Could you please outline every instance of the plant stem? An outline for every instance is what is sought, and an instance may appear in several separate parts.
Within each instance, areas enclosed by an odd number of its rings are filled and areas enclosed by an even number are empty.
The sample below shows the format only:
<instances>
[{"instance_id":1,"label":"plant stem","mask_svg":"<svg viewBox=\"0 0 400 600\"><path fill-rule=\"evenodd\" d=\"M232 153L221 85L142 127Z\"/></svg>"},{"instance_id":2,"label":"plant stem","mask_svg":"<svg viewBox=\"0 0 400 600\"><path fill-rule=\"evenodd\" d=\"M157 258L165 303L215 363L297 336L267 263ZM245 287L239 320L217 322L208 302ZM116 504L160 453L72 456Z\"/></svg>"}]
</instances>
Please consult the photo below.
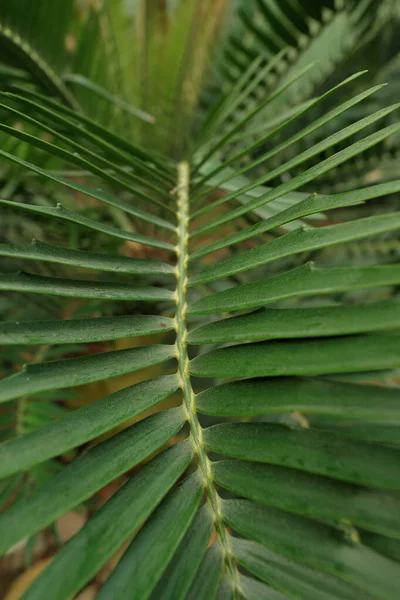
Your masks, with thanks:
<instances>
[{"instance_id":1,"label":"plant stem","mask_svg":"<svg viewBox=\"0 0 400 600\"><path fill-rule=\"evenodd\" d=\"M187 351L187 327L186 323L187 303L186 295L187 291L187 277L189 258L189 210L190 168L188 162L180 162L178 166L178 196L177 208L178 224L177 228L178 242L176 248L177 259L176 272L177 283L176 296L176 314L175 318L177 358L178 362L178 374L183 395L184 406L190 427L190 434L198 462L198 468L203 479L209 505L213 516L216 533L224 558L226 570L230 577L233 585L234 598L241 597L238 571L231 549L229 535L222 516L221 501L213 480L211 465L205 447L202 429L197 415L194 392L192 388L189 370L189 359Z\"/></svg>"}]
</instances>

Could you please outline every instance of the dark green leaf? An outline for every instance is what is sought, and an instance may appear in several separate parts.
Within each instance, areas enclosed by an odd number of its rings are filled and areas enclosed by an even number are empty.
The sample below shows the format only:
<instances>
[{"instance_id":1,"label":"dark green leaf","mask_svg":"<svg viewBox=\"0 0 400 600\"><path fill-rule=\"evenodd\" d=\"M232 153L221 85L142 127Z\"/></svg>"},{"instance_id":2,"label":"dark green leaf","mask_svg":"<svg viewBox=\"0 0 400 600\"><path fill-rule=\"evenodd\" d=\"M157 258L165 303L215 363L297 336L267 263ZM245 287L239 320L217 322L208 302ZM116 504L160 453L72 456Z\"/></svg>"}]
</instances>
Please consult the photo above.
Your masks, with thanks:
<instances>
[{"instance_id":1,"label":"dark green leaf","mask_svg":"<svg viewBox=\"0 0 400 600\"><path fill-rule=\"evenodd\" d=\"M233 311L248 308L253 308L292 297L319 294L324 294L395 285L400 284L400 267L396 265L384 266L337 268L321 269L315 267L313 263L308 263L297 268L272 277L226 290L203 298L190 305L188 309L188 314L208 314Z\"/></svg>"},{"instance_id":2,"label":"dark green leaf","mask_svg":"<svg viewBox=\"0 0 400 600\"><path fill-rule=\"evenodd\" d=\"M90 319L81 319L53 321L36 321L4 322L0 323L0 344L60 344L97 342L132 337L137 337L170 331L174 328L174 320L170 318L147 315L136 315L132 316L124 316L102 317Z\"/></svg>"},{"instance_id":3,"label":"dark green leaf","mask_svg":"<svg viewBox=\"0 0 400 600\"><path fill-rule=\"evenodd\" d=\"M174 299L173 292L165 289L147 286L133 286L117 283L65 279L35 275L28 273L21 272L8 275L0 275L0 290L12 291L31 292L48 295L63 296L77 298L101 299L145 301L170 301Z\"/></svg>"},{"instance_id":4,"label":"dark green leaf","mask_svg":"<svg viewBox=\"0 0 400 600\"><path fill-rule=\"evenodd\" d=\"M274 413L298 411L311 414L325 414L371 421L386 421L392 424L400 424L400 392L396 389L374 386L351 384L315 379L304 379L289 377L253 380L237 381L208 388L196 396L196 408L203 413L218 416L248 417Z\"/></svg>"},{"instance_id":5,"label":"dark green leaf","mask_svg":"<svg viewBox=\"0 0 400 600\"><path fill-rule=\"evenodd\" d=\"M212 468L213 476L218 484L240 496L289 511L315 518L349 522L373 531L400 539L400 495L365 488L349 484L287 468L235 460L227 460L214 463Z\"/></svg>"},{"instance_id":6,"label":"dark green leaf","mask_svg":"<svg viewBox=\"0 0 400 600\"><path fill-rule=\"evenodd\" d=\"M356 542L351 543L340 538L338 531L330 527L308 519L292 515L276 509L268 508L246 500L232 500L223 502L223 510L227 523L237 531L272 550L297 561L328 572L346 581L375 598L382 600L397 600L400 590L399 567L393 562L383 557L366 547Z\"/></svg>"},{"instance_id":7,"label":"dark green leaf","mask_svg":"<svg viewBox=\"0 0 400 600\"><path fill-rule=\"evenodd\" d=\"M259 544L244 539L232 538L231 542L235 556L243 567L257 577L289 595L289 597L298 600L309 600L314 597L322 600L360 600L360 591L339 579L331 575L290 560ZM371 596L363 593L363 600L371 600Z\"/></svg>"},{"instance_id":8,"label":"dark green leaf","mask_svg":"<svg viewBox=\"0 0 400 600\"><path fill-rule=\"evenodd\" d=\"M204 429L204 440L207 448L219 454L230 457L285 466L357 484L385 489L400 490L400 450L349 439L333 432L304 429L298 430L274 423L224 423Z\"/></svg>"},{"instance_id":9,"label":"dark green leaf","mask_svg":"<svg viewBox=\"0 0 400 600\"><path fill-rule=\"evenodd\" d=\"M349 305L295 309L264 309L248 314L201 326L188 333L188 344L210 344L228 342L265 340L270 339L316 337L335 336L398 328L400 327L400 302L379 302L374 304L356 305Z\"/></svg>"},{"instance_id":10,"label":"dark green leaf","mask_svg":"<svg viewBox=\"0 0 400 600\"><path fill-rule=\"evenodd\" d=\"M396 368L400 367L400 333L385 333L360 336L339 337L327 340L275 341L238 345L211 351L192 360L190 364L190 374L203 377L240 377L244 378L283 375L316 375Z\"/></svg>"},{"instance_id":11,"label":"dark green leaf","mask_svg":"<svg viewBox=\"0 0 400 600\"><path fill-rule=\"evenodd\" d=\"M103 434L134 417L141 414L176 391L179 386L178 378L174 374L134 385L114 393L78 410L73 411L63 418L46 425L35 431L9 441L0 446L0 478L6 477L11 473L26 470L39 463L63 453Z\"/></svg>"},{"instance_id":12,"label":"dark green leaf","mask_svg":"<svg viewBox=\"0 0 400 600\"><path fill-rule=\"evenodd\" d=\"M191 446L185 441L167 450L143 467L102 507L55 557L49 566L34 583L25 595L25 600L43 599L51 588L53 597L59 600L69 600L84 584L88 582L147 518L188 466L192 457Z\"/></svg>"},{"instance_id":13,"label":"dark green leaf","mask_svg":"<svg viewBox=\"0 0 400 600\"><path fill-rule=\"evenodd\" d=\"M185 418L180 408L153 415L89 450L70 464L29 496L13 504L6 513L0 516L0 554L4 553L15 545L19 540L36 533L91 496L97 491L145 459L162 446L182 428Z\"/></svg>"},{"instance_id":14,"label":"dark green leaf","mask_svg":"<svg viewBox=\"0 0 400 600\"><path fill-rule=\"evenodd\" d=\"M45 207L0 199L1 204L17 209L28 211L79 224L90 229L104 233L110 236L134 242L148 246L167 250L174 251L174 246L168 242L123 230L88 218L79 214L70 211L58 203L56 207Z\"/></svg>"},{"instance_id":15,"label":"dark green leaf","mask_svg":"<svg viewBox=\"0 0 400 600\"><path fill-rule=\"evenodd\" d=\"M305 216L342 207L356 205L372 199L398 192L400 189L400 182L394 181L368 187L363 189L330 195L323 195L313 194L307 197L303 200L299 200L295 205L280 211L275 215L260 222L254 225L243 229L233 234L227 236L195 251L191 255L192 260L251 238Z\"/></svg>"},{"instance_id":16,"label":"dark green leaf","mask_svg":"<svg viewBox=\"0 0 400 600\"><path fill-rule=\"evenodd\" d=\"M116 568L102 588L98 596L98 600L119 600L124 597L133 600L146 600L150 595L189 527L197 511L203 495L203 486L200 478L196 473L183 483L166 498L142 529L133 541Z\"/></svg>"},{"instance_id":17,"label":"dark green leaf","mask_svg":"<svg viewBox=\"0 0 400 600\"><path fill-rule=\"evenodd\" d=\"M223 557L219 545L213 544L207 551L205 556L198 570L193 583L186 597L186 600L216 600L220 583L223 572L224 564Z\"/></svg>"},{"instance_id":18,"label":"dark green leaf","mask_svg":"<svg viewBox=\"0 0 400 600\"><path fill-rule=\"evenodd\" d=\"M240 578L240 584L245 596L249 600L290 600L288 597L268 586L250 577L246 577L242 575Z\"/></svg>"},{"instance_id":19,"label":"dark green leaf","mask_svg":"<svg viewBox=\"0 0 400 600\"><path fill-rule=\"evenodd\" d=\"M168 567L159 581L151 596L151 600L184 600L194 578L198 570L210 540L213 526L213 521L211 513L206 504L198 513L179 546L173 558Z\"/></svg>"},{"instance_id":20,"label":"dark green leaf","mask_svg":"<svg viewBox=\"0 0 400 600\"><path fill-rule=\"evenodd\" d=\"M23 245L9 244L0 244L0 256L4 256L22 258L30 260L39 260L73 266L75 267L115 273L148 274L154 275L161 274L170 274L174 272L174 268L170 265L161 261L138 259L122 256L115 256L107 254L94 253L86 251L74 250L48 244L35 240L30 244Z\"/></svg>"},{"instance_id":21,"label":"dark green leaf","mask_svg":"<svg viewBox=\"0 0 400 600\"><path fill-rule=\"evenodd\" d=\"M32 364L25 366L23 370L0 381L0 403L15 398L40 391L71 387L105 379L132 372L164 362L175 356L174 345L159 345L114 351L95 355L90 355L45 363Z\"/></svg>"},{"instance_id":22,"label":"dark green leaf","mask_svg":"<svg viewBox=\"0 0 400 600\"><path fill-rule=\"evenodd\" d=\"M205 283L264 265L278 259L294 255L301 252L314 250L345 242L353 241L388 231L400 229L400 216L397 212L380 215L369 217L345 223L318 228L312 228L301 227L274 240L257 246L251 249L231 257L218 264L209 266L197 275L192 276L189 280L189 285Z\"/></svg>"}]
</instances>

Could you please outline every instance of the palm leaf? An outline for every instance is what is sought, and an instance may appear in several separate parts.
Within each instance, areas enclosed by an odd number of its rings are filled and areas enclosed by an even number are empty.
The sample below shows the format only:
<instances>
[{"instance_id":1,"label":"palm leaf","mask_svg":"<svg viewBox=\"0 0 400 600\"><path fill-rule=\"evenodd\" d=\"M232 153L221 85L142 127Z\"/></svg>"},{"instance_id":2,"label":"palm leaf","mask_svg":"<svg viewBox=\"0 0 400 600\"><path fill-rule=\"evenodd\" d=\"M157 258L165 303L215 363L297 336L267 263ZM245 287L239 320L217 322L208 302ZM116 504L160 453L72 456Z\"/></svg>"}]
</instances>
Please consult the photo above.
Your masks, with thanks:
<instances>
[{"instance_id":1,"label":"palm leaf","mask_svg":"<svg viewBox=\"0 0 400 600\"><path fill-rule=\"evenodd\" d=\"M22 345L56 348L106 341L97 353L70 357L63 355L29 365L0 380L0 399L5 407L23 398L140 372L144 379L0 444L0 470L5 498L22 474L76 450L78 457L26 496L18 498L0 517L0 549L5 554L21 541L34 535L114 481L119 489L57 554L22 597L26 600L51 598L68 600L85 587L119 549L124 554L98 594L99 598L172 599L334 598L397 600L400 591L399 564L400 409L398 387L377 386L385 377L393 380L400 365L399 310L395 296L400 280L399 265L314 266L307 258L341 244L395 233L400 227L399 212L377 214L317 227L286 227L296 221L399 193L399 180L330 195L304 194L320 177L397 133L400 125L384 121L398 106L381 108L348 124L293 159L282 159L282 172L296 166L300 173L276 186L265 187L270 175L244 177L234 159L226 171L218 160L228 154L238 128L252 128L265 106L250 107L238 122L230 94L206 119L194 145L182 143L183 160L175 160L175 137L167 137L166 156L126 138L64 105L36 94L3 94L3 108L26 119L36 130L30 134L4 124L1 130L91 175L97 183L62 176L2 149L2 156L33 172L56 189L72 190L114 209L126 225L125 229L79 213L75 208L1 199L2 208L36 215L48 223L67 222L116 242L102 252L52 240L0 244L0 254L25 270L15 273L8 268L0 280L0 287L10 293L98 302L97 315L68 318L11 320L0 324L0 340L12 350ZM68 272L38 273L34 265L64 265ZM138 346L116 349L113 340L138 339ZM140 249L141 257L128 257L127 242ZM283 19L277 30L282 39L290 34ZM188 137L191 133L185 113L179 125ZM113 302L121 311L109 315L105 302ZM332 147L331 156L303 165ZM343 108L333 109L328 118L334 121ZM42 140L41 133L52 131L53 141ZM356 93L344 110L358 103ZM251 227L243 226L244 219L255 219ZM189 115L195 104L184 103ZM251 146L244 154L253 161ZM277 87L279 95L289 88Z\"/></svg>"}]
</instances>

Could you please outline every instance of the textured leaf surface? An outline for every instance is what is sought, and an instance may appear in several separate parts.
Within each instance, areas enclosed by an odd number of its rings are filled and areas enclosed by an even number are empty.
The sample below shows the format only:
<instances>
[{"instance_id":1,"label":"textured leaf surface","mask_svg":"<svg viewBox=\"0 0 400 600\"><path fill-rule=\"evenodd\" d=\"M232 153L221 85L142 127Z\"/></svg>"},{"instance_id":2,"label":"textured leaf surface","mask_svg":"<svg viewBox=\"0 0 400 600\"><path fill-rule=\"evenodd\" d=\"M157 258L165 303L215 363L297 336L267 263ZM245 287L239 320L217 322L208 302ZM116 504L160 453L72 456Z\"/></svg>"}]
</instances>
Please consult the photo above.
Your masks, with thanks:
<instances>
[{"instance_id":1,"label":"textured leaf surface","mask_svg":"<svg viewBox=\"0 0 400 600\"><path fill-rule=\"evenodd\" d=\"M22 371L0 381L0 401L3 402L24 395L52 389L71 387L97 381L146 368L166 361L175 356L174 346L160 345L146 347L121 350L45 363L32 364L25 366Z\"/></svg>"},{"instance_id":2,"label":"textured leaf surface","mask_svg":"<svg viewBox=\"0 0 400 600\"><path fill-rule=\"evenodd\" d=\"M396 302L380 302L375 304L334 306L297 309L264 309L245 315L201 326L189 333L188 342L192 344L203 344L288 338L298 338L334 336L396 328L400 327L400 304Z\"/></svg>"},{"instance_id":3,"label":"textured leaf surface","mask_svg":"<svg viewBox=\"0 0 400 600\"><path fill-rule=\"evenodd\" d=\"M388 536L400 538L400 495L392 494L334 481L331 479L305 473L292 469L242 461L225 460L214 463L212 470L216 483L240 496L292 512L305 515L311 518L331 519L337 521L345 521Z\"/></svg>"},{"instance_id":4,"label":"textured leaf surface","mask_svg":"<svg viewBox=\"0 0 400 600\"><path fill-rule=\"evenodd\" d=\"M188 314L208 314L233 311L248 308L252 308L293 297L332 293L396 285L400 284L400 269L397 265L385 266L335 268L323 269L315 267L311 262L300 267L273 277L254 282L216 293L198 300L189 306Z\"/></svg>"},{"instance_id":5,"label":"textured leaf surface","mask_svg":"<svg viewBox=\"0 0 400 600\"><path fill-rule=\"evenodd\" d=\"M378 488L400 490L400 453L397 449L348 439L336 433L308 429L294 430L282 425L271 423L224 423L207 428L204 432L205 443L210 450L225 456L285 466L350 482Z\"/></svg>"},{"instance_id":6,"label":"textured leaf surface","mask_svg":"<svg viewBox=\"0 0 400 600\"><path fill-rule=\"evenodd\" d=\"M184 422L184 418L180 409L175 409L148 418L89 450L81 457L63 470L47 483L27 497L14 504L7 512L0 517L0 552L4 553L21 539L36 533L70 510L76 507L83 501L156 451L181 429Z\"/></svg>"},{"instance_id":7,"label":"textured leaf surface","mask_svg":"<svg viewBox=\"0 0 400 600\"><path fill-rule=\"evenodd\" d=\"M143 468L122 487L84 527L57 555L46 570L34 583L25 596L27 600L42 599L50 588L53 595L61 600L67 600L75 593L111 558L113 554L152 512L157 505L188 466L192 456L191 448L186 443L177 445L163 453ZM97 551L101 548L102 552Z\"/></svg>"},{"instance_id":8,"label":"textured leaf surface","mask_svg":"<svg viewBox=\"0 0 400 600\"><path fill-rule=\"evenodd\" d=\"M193 519L202 497L203 491L200 479L194 474L169 495L141 530L137 537L133 541L115 570L100 591L99 599L115 599L129 596L133 599L142 600L148 598L158 579L170 560ZM146 556L147 560L144 565L142 556ZM158 539L160 543L155 543Z\"/></svg>"},{"instance_id":9,"label":"textured leaf surface","mask_svg":"<svg viewBox=\"0 0 400 600\"><path fill-rule=\"evenodd\" d=\"M224 511L227 521L234 529L271 549L299 562L319 568L347 581L364 592L382 600L395 600L400 590L400 583L398 578L399 568L395 563L360 544L352 544L340 539L338 532L328 526L275 509L263 507L249 501L233 500L224 502Z\"/></svg>"},{"instance_id":10,"label":"textured leaf surface","mask_svg":"<svg viewBox=\"0 0 400 600\"><path fill-rule=\"evenodd\" d=\"M11 473L25 470L52 457L58 456L67 451L101 435L135 416L144 412L176 391L180 385L176 375L171 375L131 386L101 399L35 431L7 442L0 446L0 477L6 477Z\"/></svg>"},{"instance_id":11,"label":"textured leaf surface","mask_svg":"<svg viewBox=\"0 0 400 600\"><path fill-rule=\"evenodd\" d=\"M289 377L237 381L208 388L197 395L196 404L199 411L207 414L219 416L255 416L274 413L297 411L314 414L327 414L370 421L379 420L394 424L398 423L400 418L400 395L399 390L372 386L342 383L318 379L305 379Z\"/></svg>"},{"instance_id":12,"label":"textured leaf surface","mask_svg":"<svg viewBox=\"0 0 400 600\"><path fill-rule=\"evenodd\" d=\"M396 368L400 367L400 334L390 333L365 336L344 337L327 340L276 341L254 344L247 344L219 349L202 355L192 360L190 370L193 375L205 377L253 377L287 375L319 375L331 373L344 373L354 371L367 371Z\"/></svg>"},{"instance_id":13,"label":"textured leaf surface","mask_svg":"<svg viewBox=\"0 0 400 600\"><path fill-rule=\"evenodd\" d=\"M36 321L8 322L0 323L0 343L9 344L63 344L107 341L129 337L136 337L171 331L174 327L174 322L171 318L146 315L137 315L133 316L123 316L103 317L92 319L77 319L53 321Z\"/></svg>"}]
</instances>

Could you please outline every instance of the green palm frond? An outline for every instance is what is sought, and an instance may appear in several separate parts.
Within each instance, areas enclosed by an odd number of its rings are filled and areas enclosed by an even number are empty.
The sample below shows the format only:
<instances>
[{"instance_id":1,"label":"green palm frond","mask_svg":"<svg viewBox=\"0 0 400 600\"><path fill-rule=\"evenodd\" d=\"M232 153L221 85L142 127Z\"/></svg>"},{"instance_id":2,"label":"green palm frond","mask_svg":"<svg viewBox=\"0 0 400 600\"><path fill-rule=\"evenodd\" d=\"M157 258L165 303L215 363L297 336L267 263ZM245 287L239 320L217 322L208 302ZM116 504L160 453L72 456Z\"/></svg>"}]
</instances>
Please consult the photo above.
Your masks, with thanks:
<instances>
[{"instance_id":1,"label":"green palm frond","mask_svg":"<svg viewBox=\"0 0 400 600\"><path fill-rule=\"evenodd\" d=\"M155 125L142 122L134 134L106 126L99 116L83 113L35 89L15 87L1 93L3 135L39 152L37 157L2 148L0 155L49 187L47 201L34 201L34 195L12 193L0 199L5 214L28 215L45 225L40 240L3 239L0 254L6 266L0 280L8 318L0 321L0 339L13 363L21 348L38 348L36 359L0 379L0 431L9 431L7 419L11 414L12 432L0 445L0 500L10 499L25 477L48 465L59 466L72 450L76 457L10 503L0 517L0 552L5 555L114 482L116 491L60 550L23 595L23 600L70 600L120 551L120 559L96 596L101 600L222 600L311 600L397 600L400 593L400 410L398 380L400 364L399 263L384 252L380 260L330 262L329 252L358 244L375 244L398 239L400 213L395 209L375 211L369 207L399 198L400 180L389 180L335 193L320 193L320 182L400 133L395 101L358 115L354 110L381 90L378 84L351 92L361 73L343 78L294 111L288 111L254 142L251 136L264 112L282 101L310 71L287 73L256 103L253 83L273 65L279 65L291 34L282 13L300 5L323 30L327 12L312 2L285 1L277 14L278 3L262 1L263 15L274 31L268 67L255 57L203 118L197 109L205 66L203 52L187 98L187 77L196 55L194 46L183 65L175 58L194 44L205 23L192 30L198 3L155 3L153 12L140 2L130 19L141 21L141 34L156 29L144 43L147 75L156 59L166 68L161 80L139 81L143 102L132 104L151 113L157 93L171 83L163 98L173 112L160 105ZM74 411L56 402L86 384L114 380L137 372L139 378ZM30 317L10 303L16 298L55 302L55 314ZM162 31L172 14L179 14L170 29L187 34L165 44L165 56L157 56ZM351 13L329 7L329 25ZM63 169L44 166L41 155L56 159ZM295 32L311 22L300 14ZM72 314L65 311L71 298L79 308ZM305 146L289 156L288 149L305 140ZM101 344L94 353L85 352L88 344ZM368 18L359 7L358 24ZM241 19L250 26L245 5ZM329 135L313 135L329 126ZM328 98L330 110L319 110ZM86 211L76 199L84 196ZM215 27L215 12L207 25ZM239 134L247 142L236 146ZM177 131L168 132L175 118ZM16 117L24 127L12 126Z\"/></svg>"}]
</instances>

